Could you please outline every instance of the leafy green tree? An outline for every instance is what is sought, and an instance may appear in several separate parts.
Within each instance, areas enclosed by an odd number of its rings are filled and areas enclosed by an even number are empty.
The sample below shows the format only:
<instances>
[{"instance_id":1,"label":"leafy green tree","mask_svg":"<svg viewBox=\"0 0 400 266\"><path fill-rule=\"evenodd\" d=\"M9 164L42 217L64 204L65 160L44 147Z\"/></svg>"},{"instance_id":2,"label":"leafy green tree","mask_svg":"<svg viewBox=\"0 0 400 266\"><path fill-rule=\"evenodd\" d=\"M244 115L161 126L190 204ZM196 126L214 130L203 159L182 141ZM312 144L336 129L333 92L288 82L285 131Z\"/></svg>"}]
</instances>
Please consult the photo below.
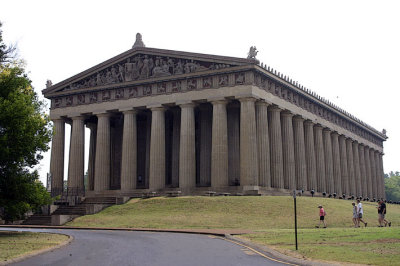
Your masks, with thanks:
<instances>
[{"instance_id":1,"label":"leafy green tree","mask_svg":"<svg viewBox=\"0 0 400 266\"><path fill-rule=\"evenodd\" d=\"M385 189L386 199L389 200L396 201L400 201L400 176L398 175L394 175L387 178L385 178Z\"/></svg>"},{"instance_id":2,"label":"leafy green tree","mask_svg":"<svg viewBox=\"0 0 400 266\"><path fill-rule=\"evenodd\" d=\"M3 215L6 220L14 220L23 218L23 215L29 210L35 209L42 205L50 203L51 198L38 178L38 172L31 169L42 159L41 153L48 150L48 144L51 138L51 133L48 116L44 112L44 103L39 100L24 69L22 61L15 58L14 49L7 47L4 43L2 38L1 23L0 24L0 205L3 209Z\"/></svg>"}]
</instances>

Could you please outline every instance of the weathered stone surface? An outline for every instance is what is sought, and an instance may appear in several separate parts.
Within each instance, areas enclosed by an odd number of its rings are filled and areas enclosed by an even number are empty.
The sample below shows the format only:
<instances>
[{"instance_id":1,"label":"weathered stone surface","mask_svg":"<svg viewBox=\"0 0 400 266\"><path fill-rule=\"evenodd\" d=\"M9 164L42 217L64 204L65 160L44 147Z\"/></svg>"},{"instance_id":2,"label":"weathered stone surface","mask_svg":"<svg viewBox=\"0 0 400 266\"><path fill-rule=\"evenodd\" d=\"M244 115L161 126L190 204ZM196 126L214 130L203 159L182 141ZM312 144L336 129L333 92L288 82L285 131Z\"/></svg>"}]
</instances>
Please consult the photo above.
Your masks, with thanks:
<instances>
[{"instance_id":1,"label":"weathered stone surface","mask_svg":"<svg viewBox=\"0 0 400 266\"><path fill-rule=\"evenodd\" d=\"M275 188L284 188L283 167L283 162L282 139L281 122L280 115L281 109L274 106L269 108L269 116L268 118L270 122L269 133L270 138L271 158L271 186Z\"/></svg>"},{"instance_id":2,"label":"weathered stone surface","mask_svg":"<svg viewBox=\"0 0 400 266\"><path fill-rule=\"evenodd\" d=\"M265 102L256 102L256 115L257 137L258 158L259 168L259 185L263 187L271 187L271 175L270 171L271 167L270 160L270 153L269 134L268 129L269 125L268 120L268 104Z\"/></svg>"},{"instance_id":3,"label":"weathered stone surface","mask_svg":"<svg viewBox=\"0 0 400 266\"><path fill-rule=\"evenodd\" d=\"M64 162L65 140L65 123L63 119L54 119L53 121L54 125L53 129L54 133L52 141L51 157L50 168L52 193L52 196L56 196L61 194L63 190L64 182Z\"/></svg>"},{"instance_id":4,"label":"weathered stone surface","mask_svg":"<svg viewBox=\"0 0 400 266\"><path fill-rule=\"evenodd\" d=\"M80 194L84 194L84 117L78 116L72 119L71 137L70 146L69 162L68 175L68 191L73 193Z\"/></svg>"},{"instance_id":5,"label":"weathered stone surface","mask_svg":"<svg viewBox=\"0 0 400 266\"><path fill-rule=\"evenodd\" d=\"M227 130L227 123L226 102L224 101L218 100L212 102L213 106L212 138L211 165L211 187L221 187L228 186L228 163Z\"/></svg>"}]
</instances>

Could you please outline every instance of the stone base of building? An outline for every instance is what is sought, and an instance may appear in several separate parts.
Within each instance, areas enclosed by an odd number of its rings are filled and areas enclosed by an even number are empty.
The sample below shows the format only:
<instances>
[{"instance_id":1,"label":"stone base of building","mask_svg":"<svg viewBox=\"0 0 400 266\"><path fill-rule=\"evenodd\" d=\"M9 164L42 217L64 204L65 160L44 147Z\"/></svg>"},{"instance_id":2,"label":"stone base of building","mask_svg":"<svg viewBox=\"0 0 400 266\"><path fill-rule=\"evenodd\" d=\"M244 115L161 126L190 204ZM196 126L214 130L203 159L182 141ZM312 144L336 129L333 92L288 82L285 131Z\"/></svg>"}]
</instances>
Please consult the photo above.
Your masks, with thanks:
<instances>
[{"instance_id":1,"label":"stone base of building","mask_svg":"<svg viewBox=\"0 0 400 266\"><path fill-rule=\"evenodd\" d=\"M210 187L198 187L189 189L171 188L167 188L158 190L146 189L122 190L110 190L98 192L94 191L86 191L85 197L95 198L108 197L115 197L120 199L121 203L126 202L128 198L138 198L162 196L190 196L188 195L196 196L288 196L292 195L292 191L287 189L270 188L255 186L230 186L226 187L220 187L216 188ZM310 192L305 192L302 194L311 196ZM322 196L322 193L315 193L315 196Z\"/></svg>"}]
</instances>

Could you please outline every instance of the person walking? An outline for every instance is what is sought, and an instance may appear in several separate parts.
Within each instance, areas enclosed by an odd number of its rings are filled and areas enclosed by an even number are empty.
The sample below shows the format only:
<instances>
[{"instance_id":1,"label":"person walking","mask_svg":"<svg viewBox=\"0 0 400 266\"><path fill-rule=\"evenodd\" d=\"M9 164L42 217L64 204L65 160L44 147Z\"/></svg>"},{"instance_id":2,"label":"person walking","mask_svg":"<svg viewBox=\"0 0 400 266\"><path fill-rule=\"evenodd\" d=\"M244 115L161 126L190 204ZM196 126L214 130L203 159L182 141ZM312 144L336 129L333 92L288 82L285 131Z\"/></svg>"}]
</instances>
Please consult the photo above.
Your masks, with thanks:
<instances>
[{"instance_id":1,"label":"person walking","mask_svg":"<svg viewBox=\"0 0 400 266\"><path fill-rule=\"evenodd\" d=\"M364 226L367 227L367 222L364 222L362 218L363 216L363 211L362 202L361 204L360 199L357 199L357 212L358 220L357 218L358 223L358 227L360 227L360 222L364 223Z\"/></svg>"},{"instance_id":2,"label":"person walking","mask_svg":"<svg viewBox=\"0 0 400 266\"><path fill-rule=\"evenodd\" d=\"M321 206L323 205L319 205L318 208L320 209L319 212L320 219L319 221L319 225L315 227L318 228L321 226L321 222L323 222L324 226L325 229L327 226L325 220L326 213L323 207Z\"/></svg>"},{"instance_id":3,"label":"person walking","mask_svg":"<svg viewBox=\"0 0 400 266\"><path fill-rule=\"evenodd\" d=\"M358 220L357 207L355 203L356 202L352 202L353 210L353 216L352 220L355 228L359 227L358 226Z\"/></svg>"},{"instance_id":4,"label":"person walking","mask_svg":"<svg viewBox=\"0 0 400 266\"><path fill-rule=\"evenodd\" d=\"M379 205L378 205L379 227L383 227L382 223L383 224L385 224L385 228L387 225L391 226L391 222L390 222L385 219L386 211L386 205L384 201L382 200L381 200L379 201L378 202Z\"/></svg>"}]
</instances>

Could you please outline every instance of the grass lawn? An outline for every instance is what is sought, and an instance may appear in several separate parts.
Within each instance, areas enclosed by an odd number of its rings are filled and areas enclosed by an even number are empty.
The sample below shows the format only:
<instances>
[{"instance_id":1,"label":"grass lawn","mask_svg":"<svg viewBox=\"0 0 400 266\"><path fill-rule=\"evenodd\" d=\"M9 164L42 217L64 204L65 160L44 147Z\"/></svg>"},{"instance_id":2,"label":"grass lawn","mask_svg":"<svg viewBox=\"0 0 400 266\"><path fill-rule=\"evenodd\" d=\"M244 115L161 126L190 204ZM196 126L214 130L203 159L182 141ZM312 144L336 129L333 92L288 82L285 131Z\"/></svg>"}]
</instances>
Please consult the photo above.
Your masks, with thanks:
<instances>
[{"instance_id":1,"label":"grass lawn","mask_svg":"<svg viewBox=\"0 0 400 266\"><path fill-rule=\"evenodd\" d=\"M0 231L0 264L6 262L11 259L37 251L55 246L67 240L68 236L58 234L42 233L21 232L7 231Z\"/></svg>"},{"instance_id":2,"label":"grass lawn","mask_svg":"<svg viewBox=\"0 0 400 266\"><path fill-rule=\"evenodd\" d=\"M254 230L275 229L284 229L293 228L293 198L288 196L278 196L246 197L191 197L134 199L125 204L113 206L97 214L82 216L67 224L71 226L112 227L145 228L163 228L180 229L197 228L248 229ZM317 205L322 204L327 212L326 220L329 227L351 228L352 224L352 208L351 201L325 198L298 197L297 201L298 223L298 228L314 228L319 220ZM376 203L363 203L365 220L372 226L377 226L377 216ZM388 204L388 212L387 216L392 222L392 226L400 226L400 206Z\"/></svg>"},{"instance_id":3,"label":"grass lawn","mask_svg":"<svg viewBox=\"0 0 400 266\"><path fill-rule=\"evenodd\" d=\"M288 196L242 197L189 197L167 198L134 199L125 204L110 207L97 214L80 217L66 225L73 226L147 228L159 228L182 229L198 228L203 229L251 229L255 234L241 236L258 243L265 244L282 252L295 256L321 260L382 265L399 265L400 257L400 205L387 204L387 219L392 222L392 228L378 228L376 203L363 202L364 212L364 220L368 222L368 228L352 228L352 208L351 201L325 198L297 197L297 204L300 249L297 253L294 249L294 231L293 198ZM319 204L323 205L327 213L326 220L328 225L327 229L316 229L319 219Z\"/></svg>"},{"instance_id":4,"label":"grass lawn","mask_svg":"<svg viewBox=\"0 0 400 266\"><path fill-rule=\"evenodd\" d=\"M240 237L257 243L266 245L288 255L299 257L304 257L327 261L335 261L359 264L386 265L399 265L400 261L400 228L379 228L375 227L371 228L338 228L316 229L300 229L298 232L298 242L299 248L297 252L295 249L295 239L293 230L284 229L274 230L267 230L256 234L244 235Z\"/></svg>"}]
</instances>

